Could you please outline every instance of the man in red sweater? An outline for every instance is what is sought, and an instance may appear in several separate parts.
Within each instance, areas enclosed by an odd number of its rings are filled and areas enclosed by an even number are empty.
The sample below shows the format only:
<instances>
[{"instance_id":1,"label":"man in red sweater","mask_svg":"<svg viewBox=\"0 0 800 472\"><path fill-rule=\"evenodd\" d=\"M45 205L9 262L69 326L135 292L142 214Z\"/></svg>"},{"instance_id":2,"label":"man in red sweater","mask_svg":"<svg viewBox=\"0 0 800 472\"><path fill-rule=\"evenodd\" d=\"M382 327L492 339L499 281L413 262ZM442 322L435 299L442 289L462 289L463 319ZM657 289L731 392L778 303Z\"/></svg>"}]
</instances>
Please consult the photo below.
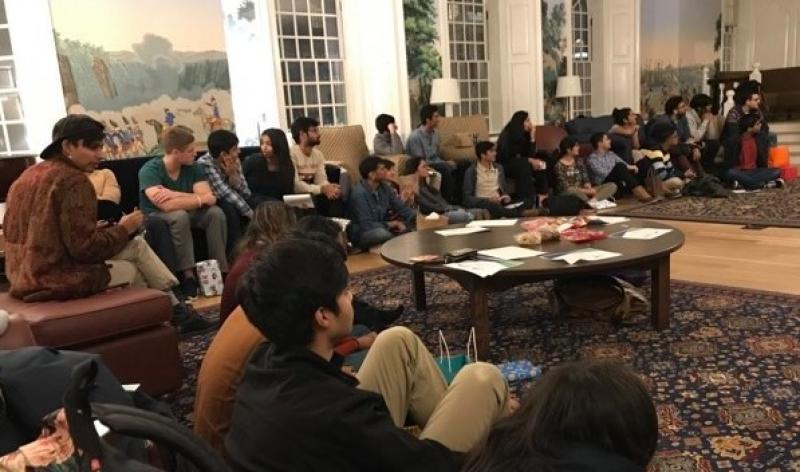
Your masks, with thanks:
<instances>
[{"instance_id":1,"label":"man in red sweater","mask_svg":"<svg viewBox=\"0 0 800 472\"><path fill-rule=\"evenodd\" d=\"M726 179L733 184L734 188L743 188L749 190L764 188L784 187L784 181L780 177L780 169L767 168L767 157L759 148L757 141L757 136L761 130L762 121L758 113L751 113L743 116L739 119L739 127L741 134L739 144L738 163L730 163L725 175Z\"/></svg>"}]
</instances>

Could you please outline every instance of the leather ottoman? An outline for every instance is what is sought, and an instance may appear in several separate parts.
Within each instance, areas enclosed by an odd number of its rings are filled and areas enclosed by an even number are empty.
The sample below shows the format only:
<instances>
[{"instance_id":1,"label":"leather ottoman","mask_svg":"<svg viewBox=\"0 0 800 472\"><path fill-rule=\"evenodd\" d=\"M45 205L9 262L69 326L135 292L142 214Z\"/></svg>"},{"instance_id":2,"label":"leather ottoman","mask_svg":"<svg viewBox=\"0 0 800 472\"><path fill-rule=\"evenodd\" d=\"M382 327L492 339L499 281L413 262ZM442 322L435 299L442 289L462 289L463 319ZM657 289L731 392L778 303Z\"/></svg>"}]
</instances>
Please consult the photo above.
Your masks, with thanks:
<instances>
[{"instance_id":1,"label":"leather ottoman","mask_svg":"<svg viewBox=\"0 0 800 472\"><path fill-rule=\"evenodd\" d=\"M178 389L182 381L182 367L176 331L169 323L172 310L169 297L162 292L150 289L125 288L109 290L83 299L30 303L26 303L11 297L6 293L0 294L0 308L26 321L36 345L68 350L90 352L100 354L106 364L123 383L140 383L143 390L152 395L158 395Z\"/></svg>"}]
</instances>

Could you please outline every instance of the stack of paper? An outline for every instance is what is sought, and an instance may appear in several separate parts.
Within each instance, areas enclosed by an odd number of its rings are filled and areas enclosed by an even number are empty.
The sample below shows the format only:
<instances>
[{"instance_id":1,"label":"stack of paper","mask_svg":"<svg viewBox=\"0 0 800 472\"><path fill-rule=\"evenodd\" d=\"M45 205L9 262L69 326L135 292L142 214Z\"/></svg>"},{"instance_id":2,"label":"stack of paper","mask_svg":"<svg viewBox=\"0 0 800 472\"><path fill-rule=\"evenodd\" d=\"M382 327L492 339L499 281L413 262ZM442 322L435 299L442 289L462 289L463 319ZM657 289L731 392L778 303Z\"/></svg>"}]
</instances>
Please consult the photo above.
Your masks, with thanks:
<instances>
[{"instance_id":1,"label":"stack of paper","mask_svg":"<svg viewBox=\"0 0 800 472\"><path fill-rule=\"evenodd\" d=\"M486 228L493 227L502 227L513 226L517 223L517 219L497 219L493 220L482 220L472 221L465 226L469 228L480 227Z\"/></svg>"},{"instance_id":2,"label":"stack of paper","mask_svg":"<svg viewBox=\"0 0 800 472\"><path fill-rule=\"evenodd\" d=\"M445 264L445 267L466 271L483 278L493 275L502 270L520 265L522 263L515 261L505 261L495 260L491 261L485 260L468 260L460 262Z\"/></svg>"},{"instance_id":3,"label":"stack of paper","mask_svg":"<svg viewBox=\"0 0 800 472\"><path fill-rule=\"evenodd\" d=\"M649 240L657 238L672 231L671 229L647 228L637 228L635 229L630 229L623 233L622 238L626 239L645 240Z\"/></svg>"},{"instance_id":4,"label":"stack of paper","mask_svg":"<svg viewBox=\"0 0 800 472\"><path fill-rule=\"evenodd\" d=\"M602 260L622 256L618 253L596 249L588 248L586 249L572 251L562 255L553 258L552 260L560 260L572 265L580 261L585 261L589 262Z\"/></svg>"},{"instance_id":5,"label":"stack of paper","mask_svg":"<svg viewBox=\"0 0 800 472\"><path fill-rule=\"evenodd\" d=\"M609 200L604 200L598 201L593 199L589 201L589 205L593 208L597 210L601 210L606 209L617 207L616 203Z\"/></svg>"},{"instance_id":6,"label":"stack of paper","mask_svg":"<svg viewBox=\"0 0 800 472\"><path fill-rule=\"evenodd\" d=\"M286 205L293 207L304 209L309 209L314 208L314 204L310 194L288 194L283 196L283 200Z\"/></svg>"},{"instance_id":7,"label":"stack of paper","mask_svg":"<svg viewBox=\"0 0 800 472\"><path fill-rule=\"evenodd\" d=\"M539 256L540 255L545 253L543 252L515 246L507 246L505 247L483 250L478 251L479 255L505 260L510 260L521 259Z\"/></svg>"},{"instance_id":8,"label":"stack of paper","mask_svg":"<svg viewBox=\"0 0 800 472\"><path fill-rule=\"evenodd\" d=\"M469 234L489 231L489 229L482 227L465 227L461 228L457 228L434 231L438 234L442 236L450 236L465 235Z\"/></svg>"}]
</instances>

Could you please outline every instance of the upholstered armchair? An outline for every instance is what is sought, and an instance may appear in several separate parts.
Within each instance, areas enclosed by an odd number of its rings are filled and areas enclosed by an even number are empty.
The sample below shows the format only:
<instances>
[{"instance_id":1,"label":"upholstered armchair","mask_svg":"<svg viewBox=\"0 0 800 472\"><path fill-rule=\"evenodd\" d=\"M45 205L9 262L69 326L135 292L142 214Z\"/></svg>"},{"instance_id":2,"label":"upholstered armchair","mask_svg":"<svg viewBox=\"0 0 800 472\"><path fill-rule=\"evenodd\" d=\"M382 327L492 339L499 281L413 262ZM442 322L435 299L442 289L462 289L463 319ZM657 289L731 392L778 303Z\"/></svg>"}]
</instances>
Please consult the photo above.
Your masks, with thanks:
<instances>
[{"instance_id":1,"label":"upholstered armchair","mask_svg":"<svg viewBox=\"0 0 800 472\"><path fill-rule=\"evenodd\" d=\"M439 123L438 130L440 138L439 154L445 160L473 162L476 158L474 149L475 141L482 141L489 140L489 131L487 119L481 115L470 115L466 116L442 117Z\"/></svg>"}]
</instances>

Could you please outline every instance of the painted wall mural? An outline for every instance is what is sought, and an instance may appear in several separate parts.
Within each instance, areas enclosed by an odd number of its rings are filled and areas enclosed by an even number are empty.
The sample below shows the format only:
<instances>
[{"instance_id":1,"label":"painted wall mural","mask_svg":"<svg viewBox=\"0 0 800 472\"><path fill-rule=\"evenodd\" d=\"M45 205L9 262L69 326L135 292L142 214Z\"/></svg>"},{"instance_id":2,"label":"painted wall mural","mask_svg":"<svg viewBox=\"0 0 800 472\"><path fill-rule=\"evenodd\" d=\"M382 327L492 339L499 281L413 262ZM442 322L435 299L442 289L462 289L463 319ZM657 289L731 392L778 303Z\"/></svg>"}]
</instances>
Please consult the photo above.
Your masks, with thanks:
<instances>
[{"instance_id":1,"label":"painted wall mural","mask_svg":"<svg viewBox=\"0 0 800 472\"><path fill-rule=\"evenodd\" d=\"M412 122L412 127L416 127L421 108L430 102L431 84L433 79L442 77L442 70L441 57L438 50L439 37L437 27L437 0L404 0L403 5L406 43L407 66L409 82L410 111Z\"/></svg>"},{"instance_id":2,"label":"painted wall mural","mask_svg":"<svg viewBox=\"0 0 800 472\"><path fill-rule=\"evenodd\" d=\"M641 112L650 116L664 114L664 103L671 95L681 95L688 101L694 95L703 91L703 66L709 67L709 76L713 76L719 66L721 3L713 1L699 2L695 0L679 0L666 2L662 0L641 0Z\"/></svg>"},{"instance_id":3,"label":"painted wall mural","mask_svg":"<svg viewBox=\"0 0 800 472\"><path fill-rule=\"evenodd\" d=\"M116 159L159 152L159 142L164 131L171 126L184 125L194 129L198 142L202 145L210 131L217 129L234 129L227 57L225 51L222 14L218 0L173 0L166 2L155 0L50 0L58 58L68 113L86 113L103 122L107 126L105 146L108 159ZM192 11L191 19L187 19L186 11Z\"/></svg>"},{"instance_id":4,"label":"painted wall mural","mask_svg":"<svg viewBox=\"0 0 800 472\"><path fill-rule=\"evenodd\" d=\"M544 115L544 123L553 124L565 121L566 113L566 102L562 99L556 99L557 78L567 74L566 52L568 37L566 27L566 9L565 0L541 0L543 63Z\"/></svg>"}]
</instances>

